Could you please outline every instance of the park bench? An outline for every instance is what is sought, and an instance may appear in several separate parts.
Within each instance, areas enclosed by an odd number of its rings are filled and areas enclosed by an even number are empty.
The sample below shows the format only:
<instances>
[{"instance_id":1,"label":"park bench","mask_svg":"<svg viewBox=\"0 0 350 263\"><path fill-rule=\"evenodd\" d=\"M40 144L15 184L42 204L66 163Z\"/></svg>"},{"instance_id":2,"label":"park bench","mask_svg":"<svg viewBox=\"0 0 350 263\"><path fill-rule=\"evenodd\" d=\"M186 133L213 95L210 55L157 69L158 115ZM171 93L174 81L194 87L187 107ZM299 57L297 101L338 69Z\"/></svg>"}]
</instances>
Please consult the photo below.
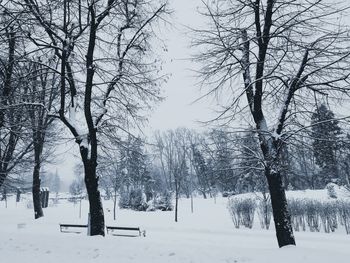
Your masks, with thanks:
<instances>
[{"instance_id":1,"label":"park bench","mask_svg":"<svg viewBox=\"0 0 350 263\"><path fill-rule=\"evenodd\" d=\"M146 234L145 230L143 231L141 231L139 227L120 227L110 226L106 226L107 231L107 235L110 231L112 235L134 237L143 235L145 238Z\"/></svg>"},{"instance_id":2,"label":"park bench","mask_svg":"<svg viewBox=\"0 0 350 263\"><path fill-rule=\"evenodd\" d=\"M73 231L68 229L73 228L87 228L87 225L75 224L59 224L60 226L60 232L64 232L81 233L82 231L83 230L79 231Z\"/></svg>"}]
</instances>

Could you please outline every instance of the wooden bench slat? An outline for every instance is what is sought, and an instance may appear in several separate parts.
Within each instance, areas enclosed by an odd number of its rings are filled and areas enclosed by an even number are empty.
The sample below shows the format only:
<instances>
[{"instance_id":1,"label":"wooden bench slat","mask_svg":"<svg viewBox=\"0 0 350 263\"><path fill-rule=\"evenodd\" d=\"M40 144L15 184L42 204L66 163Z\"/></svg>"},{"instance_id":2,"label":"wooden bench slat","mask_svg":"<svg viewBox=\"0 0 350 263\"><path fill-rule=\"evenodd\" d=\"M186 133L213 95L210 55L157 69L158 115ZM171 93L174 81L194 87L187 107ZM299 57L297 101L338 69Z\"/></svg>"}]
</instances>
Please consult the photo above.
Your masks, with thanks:
<instances>
[{"instance_id":1,"label":"wooden bench slat","mask_svg":"<svg viewBox=\"0 0 350 263\"><path fill-rule=\"evenodd\" d=\"M87 225L83 225L73 224L60 224L61 227L87 227Z\"/></svg>"},{"instance_id":2,"label":"wooden bench slat","mask_svg":"<svg viewBox=\"0 0 350 263\"><path fill-rule=\"evenodd\" d=\"M136 231L138 231L141 229L138 227L118 227L110 226L106 226L107 229L118 230L129 230L134 231L132 230Z\"/></svg>"}]
</instances>

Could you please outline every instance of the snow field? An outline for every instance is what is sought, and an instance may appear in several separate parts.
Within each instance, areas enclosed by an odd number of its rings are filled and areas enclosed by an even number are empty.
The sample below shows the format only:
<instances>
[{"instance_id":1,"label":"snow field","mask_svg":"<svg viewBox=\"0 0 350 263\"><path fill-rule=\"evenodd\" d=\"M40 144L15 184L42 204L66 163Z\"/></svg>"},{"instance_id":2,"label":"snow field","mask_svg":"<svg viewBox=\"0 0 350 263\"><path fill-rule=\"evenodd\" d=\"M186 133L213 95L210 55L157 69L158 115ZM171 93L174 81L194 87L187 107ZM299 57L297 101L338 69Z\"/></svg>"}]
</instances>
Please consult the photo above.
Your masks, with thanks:
<instances>
[{"instance_id":1,"label":"snow field","mask_svg":"<svg viewBox=\"0 0 350 263\"><path fill-rule=\"evenodd\" d=\"M138 212L127 210L117 210L117 222L113 221L113 205L111 201L104 201L105 216L107 225L121 226L139 226L147 231L147 236L133 238L107 235L106 237L89 237L84 233L80 234L59 232L59 223L78 223L87 224L88 201L82 201L82 218L79 220L79 204L74 204L63 200L56 206L52 206L44 210L45 217L38 220L33 220L33 210L26 207L26 202L22 202L16 206L15 201L10 198L8 202L8 208L4 208L4 203L0 202L0 249L1 257L0 262L47 262L51 263L72 262L76 263L85 262L119 262L123 263L140 262L144 263L177 262L181 263L190 262L206 263L227 262L257 262L261 263L294 262L320 263L327 262L348 262L350 257L350 237L342 233L327 234L323 233L295 232L297 247L278 248L273 227L269 230L261 230L257 220L252 229L235 229L226 206L227 198L210 199L194 198L194 214L190 213L190 199L181 199L179 206L179 223L174 223L174 212Z\"/></svg>"}]
</instances>

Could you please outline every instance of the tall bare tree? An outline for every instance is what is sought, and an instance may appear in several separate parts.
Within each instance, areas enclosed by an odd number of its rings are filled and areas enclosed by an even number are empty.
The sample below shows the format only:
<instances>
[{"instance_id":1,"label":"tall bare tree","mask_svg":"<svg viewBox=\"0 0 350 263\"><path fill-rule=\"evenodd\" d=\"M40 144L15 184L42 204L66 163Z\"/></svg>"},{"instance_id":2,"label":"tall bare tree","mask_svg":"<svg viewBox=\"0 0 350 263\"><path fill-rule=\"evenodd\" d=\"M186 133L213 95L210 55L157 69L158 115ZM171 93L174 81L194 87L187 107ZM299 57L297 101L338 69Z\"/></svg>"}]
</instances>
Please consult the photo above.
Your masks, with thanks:
<instances>
[{"instance_id":1,"label":"tall bare tree","mask_svg":"<svg viewBox=\"0 0 350 263\"><path fill-rule=\"evenodd\" d=\"M28 32L26 36L36 48L28 47L28 51L38 49L54 55L60 64L57 73L60 77L60 106L56 118L60 119L73 135L79 147L81 157L84 167L85 179L90 207L90 220L89 231L90 235L105 235L104 214L98 184L99 179L96 173L96 167L98 163L98 136L105 131L107 126L117 129L124 127L120 121L123 111L133 118L138 119L138 110L151 106L151 102L159 99L159 78L156 73L158 69L157 64L151 56L152 48L150 40L154 33L152 26L166 11L166 3L162 1L128 0L82 1L78 0L42 1L26 0L21 2L12 1L16 8L23 10L28 15L22 23L22 29Z\"/></svg>"},{"instance_id":2,"label":"tall bare tree","mask_svg":"<svg viewBox=\"0 0 350 263\"><path fill-rule=\"evenodd\" d=\"M34 155L33 182L32 187L34 214L35 219L44 216L41 203L40 192L41 181L40 176L40 170L44 161L45 161L44 147L48 145L48 136L53 144L54 143L55 135L53 131L53 124L54 118L50 117L50 112L54 110L55 102L58 96L58 79L56 75L47 65L52 65L52 68L55 69L55 62L51 59L44 65L41 58L36 59L36 60L28 62L26 67L24 67L27 76L26 80L23 80L25 87L25 91L24 98L28 105L33 105L28 107L29 127L32 137Z\"/></svg>"},{"instance_id":3,"label":"tall bare tree","mask_svg":"<svg viewBox=\"0 0 350 263\"><path fill-rule=\"evenodd\" d=\"M304 125L300 118L303 112L310 113L314 97L327 96L331 98L348 95L350 41L347 27L343 26L342 16L347 9L347 6L324 0L299 1L255 0L239 1L234 0L228 1L219 0L207 2L203 15L209 19L209 27L195 31L196 36L194 42L202 51L195 59L203 64L201 71L204 84L210 86L208 94L225 94L225 102L229 101L219 118L230 121L240 113L249 113L248 122L254 124L264 158L265 174L268 182L278 243L280 247L295 244L279 163L281 144Z\"/></svg>"},{"instance_id":4,"label":"tall bare tree","mask_svg":"<svg viewBox=\"0 0 350 263\"><path fill-rule=\"evenodd\" d=\"M26 139L25 131L27 117L26 110L27 105L23 100L24 89L22 69L23 65L20 61L24 59L20 51L24 49L19 32L18 13L11 15L6 7L0 5L0 59L0 187L3 186L9 175L28 154L32 149L32 143Z\"/></svg>"}]
</instances>

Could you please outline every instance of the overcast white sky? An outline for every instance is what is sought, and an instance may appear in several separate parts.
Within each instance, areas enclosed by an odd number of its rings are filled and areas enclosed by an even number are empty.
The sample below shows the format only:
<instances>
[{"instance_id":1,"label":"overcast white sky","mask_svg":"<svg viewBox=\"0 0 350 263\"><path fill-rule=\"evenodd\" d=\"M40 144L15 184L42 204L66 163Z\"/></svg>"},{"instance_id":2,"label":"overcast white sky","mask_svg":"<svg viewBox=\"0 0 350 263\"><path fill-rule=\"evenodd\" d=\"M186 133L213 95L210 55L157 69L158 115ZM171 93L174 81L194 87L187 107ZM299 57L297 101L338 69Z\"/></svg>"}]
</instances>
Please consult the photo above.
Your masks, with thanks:
<instances>
[{"instance_id":1,"label":"overcast white sky","mask_svg":"<svg viewBox=\"0 0 350 263\"><path fill-rule=\"evenodd\" d=\"M196 84L197 80L194 77L195 73L191 71L193 64L188 60L193 52L190 47L189 29L185 26L195 27L200 24L201 19L196 9L201 4L200 0L178 0L174 1L170 1L170 8L175 11L170 19L174 27L167 27L163 34L166 38L166 42L168 46L167 62L165 66L165 71L172 74L168 82L164 87L164 93L166 100L160 104L150 118L149 128L155 130L162 130L182 126L199 128L199 124L195 121L202 120L206 120L210 114L211 110L209 109L210 105L204 101L192 104L200 95L199 87Z\"/></svg>"}]
</instances>

